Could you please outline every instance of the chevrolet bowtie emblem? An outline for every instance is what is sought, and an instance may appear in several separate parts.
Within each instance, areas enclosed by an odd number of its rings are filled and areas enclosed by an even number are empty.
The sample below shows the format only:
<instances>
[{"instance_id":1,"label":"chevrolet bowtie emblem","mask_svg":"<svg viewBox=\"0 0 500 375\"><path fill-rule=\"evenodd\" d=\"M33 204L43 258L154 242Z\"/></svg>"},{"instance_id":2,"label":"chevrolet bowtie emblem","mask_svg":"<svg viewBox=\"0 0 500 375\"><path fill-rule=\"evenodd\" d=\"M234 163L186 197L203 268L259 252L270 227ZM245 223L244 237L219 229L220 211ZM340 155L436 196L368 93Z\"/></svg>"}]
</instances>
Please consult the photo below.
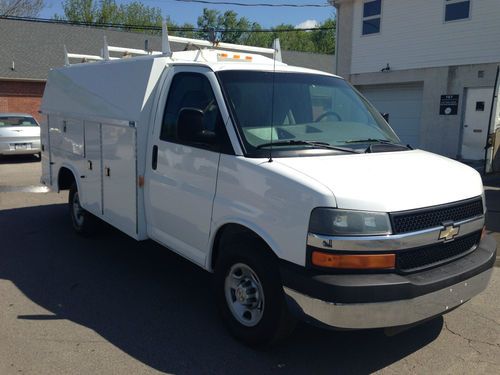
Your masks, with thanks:
<instances>
[{"instance_id":1,"label":"chevrolet bowtie emblem","mask_svg":"<svg viewBox=\"0 0 500 375\"><path fill-rule=\"evenodd\" d=\"M448 241L452 240L458 235L459 231L459 227L455 227L452 225L448 225L440 232L439 237L440 240Z\"/></svg>"}]
</instances>

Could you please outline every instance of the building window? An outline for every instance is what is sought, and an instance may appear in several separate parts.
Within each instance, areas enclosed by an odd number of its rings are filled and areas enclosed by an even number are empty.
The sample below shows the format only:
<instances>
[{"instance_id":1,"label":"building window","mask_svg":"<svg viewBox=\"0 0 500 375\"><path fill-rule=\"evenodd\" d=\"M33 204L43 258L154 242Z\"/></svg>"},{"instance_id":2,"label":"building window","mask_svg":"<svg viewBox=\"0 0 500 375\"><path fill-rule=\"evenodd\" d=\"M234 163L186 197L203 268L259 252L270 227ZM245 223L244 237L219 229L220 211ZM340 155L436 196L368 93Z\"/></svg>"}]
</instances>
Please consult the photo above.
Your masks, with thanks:
<instances>
[{"instance_id":1,"label":"building window","mask_svg":"<svg viewBox=\"0 0 500 375\"><path fill-rule=\"evenodd\" d=\"M445 22L466 19L468 19L470 15L470 0L465 1L463 0L445 0Z\"/></svg>"},{"instance_id":2,"label":"building window","mask_svg":"<svg viewBox=\"0 0 500 375\"><path fill-rule=\"evenodd\" d=\"M366 35L378 33L380 32L381 10L381 0L370 0L364 2L363 7L363 14L362 35Z\"/></svg>"}]
</instances>

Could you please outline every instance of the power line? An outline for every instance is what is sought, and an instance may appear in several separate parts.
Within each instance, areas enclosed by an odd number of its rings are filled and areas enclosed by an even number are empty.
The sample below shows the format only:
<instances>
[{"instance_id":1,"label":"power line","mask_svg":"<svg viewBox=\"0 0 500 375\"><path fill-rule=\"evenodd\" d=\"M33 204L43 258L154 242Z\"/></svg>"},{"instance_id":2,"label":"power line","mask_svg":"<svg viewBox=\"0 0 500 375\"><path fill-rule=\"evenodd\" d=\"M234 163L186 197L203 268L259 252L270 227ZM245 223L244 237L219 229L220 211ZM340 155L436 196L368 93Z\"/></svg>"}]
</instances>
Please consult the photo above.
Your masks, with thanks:
<instances>
[{"instance_id":1,"label":"power line","mask_svg":"<svg viewBox=\"0 0 500 375\"><path fill-rule=\"evenodd\" d=\"M173 0L177 2L198 3L212 5L229 5L245 7L280 7L301 8L305 8L307 7L312 8L316 8L331 7L331 4L286 4L280 3L282 4L266 3L245 3L226 1L220 1L198 0Z\"/></svg>"},{"instance_id":2,"label":"power line","mask_svg":"<svg viewBox=\"0 0 500 375\"><path fill-rule=\"evenodd\" d=\"M129 29L148 31L161 31L163 27L153 25L149 26L133 24L100 23L96 22L73 21L41 18L12 16L0 16L1 19L36 22L43 23L93 27L119 29ZM327 31L336 29L333 27L300 28L274 29L213 29L195 28L171 27L168 31L177 32L188 32L205 33L209 32L226 33L275 33L292 32L315 31Z\"/></svg>"}]
</instances>

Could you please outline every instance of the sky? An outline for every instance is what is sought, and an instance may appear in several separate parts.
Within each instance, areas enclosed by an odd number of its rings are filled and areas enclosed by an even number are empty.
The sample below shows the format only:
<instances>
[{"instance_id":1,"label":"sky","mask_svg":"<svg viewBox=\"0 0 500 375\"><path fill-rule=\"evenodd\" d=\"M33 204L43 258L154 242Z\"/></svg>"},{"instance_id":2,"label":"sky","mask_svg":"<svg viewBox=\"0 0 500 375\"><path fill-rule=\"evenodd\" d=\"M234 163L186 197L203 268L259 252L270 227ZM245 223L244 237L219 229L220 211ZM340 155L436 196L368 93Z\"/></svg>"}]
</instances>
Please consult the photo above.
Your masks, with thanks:
<instances>
[{"instance_id":1,"label":"sky","mask_svg":"<svg viewBox=\"0 0 500 375\"><path fill-rule=\"evenodd\" d=\"M213 5L179 2L172 0L138 0L149 6L158 7L162 10L164 16L169 16L176 23L181 24L188 22L196 25L197 17L202 14L203 8L217 9L221 11L232 10L238 13L239 16L244 16L250 20L260 23L264 27L271 27L283 23L291 24L301 27L312 27L328 18L333 16L334 12L334 7L310 8L295 8L279 7L275 8L263 7L245 7L225 5ZM252 3L295 4L326 4L327 0L233 0L237 2ZM63 0L45 0L46 5L45 9L41 12L40 17L47 18L51 18L55 14L63 14L61 4ZM119 3L126 3L131 1L123 0L115 0Z\"/></svg>"}]
</instances>

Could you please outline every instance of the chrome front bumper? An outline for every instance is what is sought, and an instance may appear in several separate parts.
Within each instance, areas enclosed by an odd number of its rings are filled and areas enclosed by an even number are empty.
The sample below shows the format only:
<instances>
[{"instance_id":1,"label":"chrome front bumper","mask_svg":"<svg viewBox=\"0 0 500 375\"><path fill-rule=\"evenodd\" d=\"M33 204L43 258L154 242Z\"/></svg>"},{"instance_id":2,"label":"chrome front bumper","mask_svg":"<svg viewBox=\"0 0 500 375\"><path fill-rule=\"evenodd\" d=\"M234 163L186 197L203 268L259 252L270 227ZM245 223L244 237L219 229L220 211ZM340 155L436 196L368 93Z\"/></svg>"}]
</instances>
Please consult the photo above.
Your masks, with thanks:
<instances>
[{"instance_id":1,"label":"chrome front bumper","mask_svg":"<svg viewBox=\"0 0 500 375\"><path fill-rule=\"evenodd\" d=\"M464 303L484 290L487 286L492 274L492 267L490 269L468 279L442 289L410 299L370 303L354 303L350 304L332 303L313 298L286 287L284 288L289 304L292 304L294 309L300 308L306 319L313 323L320 323L333 327L347 329L362 329L392 327L412 324L439 315L443 314Z\"/></svg>"}]
</instances>

